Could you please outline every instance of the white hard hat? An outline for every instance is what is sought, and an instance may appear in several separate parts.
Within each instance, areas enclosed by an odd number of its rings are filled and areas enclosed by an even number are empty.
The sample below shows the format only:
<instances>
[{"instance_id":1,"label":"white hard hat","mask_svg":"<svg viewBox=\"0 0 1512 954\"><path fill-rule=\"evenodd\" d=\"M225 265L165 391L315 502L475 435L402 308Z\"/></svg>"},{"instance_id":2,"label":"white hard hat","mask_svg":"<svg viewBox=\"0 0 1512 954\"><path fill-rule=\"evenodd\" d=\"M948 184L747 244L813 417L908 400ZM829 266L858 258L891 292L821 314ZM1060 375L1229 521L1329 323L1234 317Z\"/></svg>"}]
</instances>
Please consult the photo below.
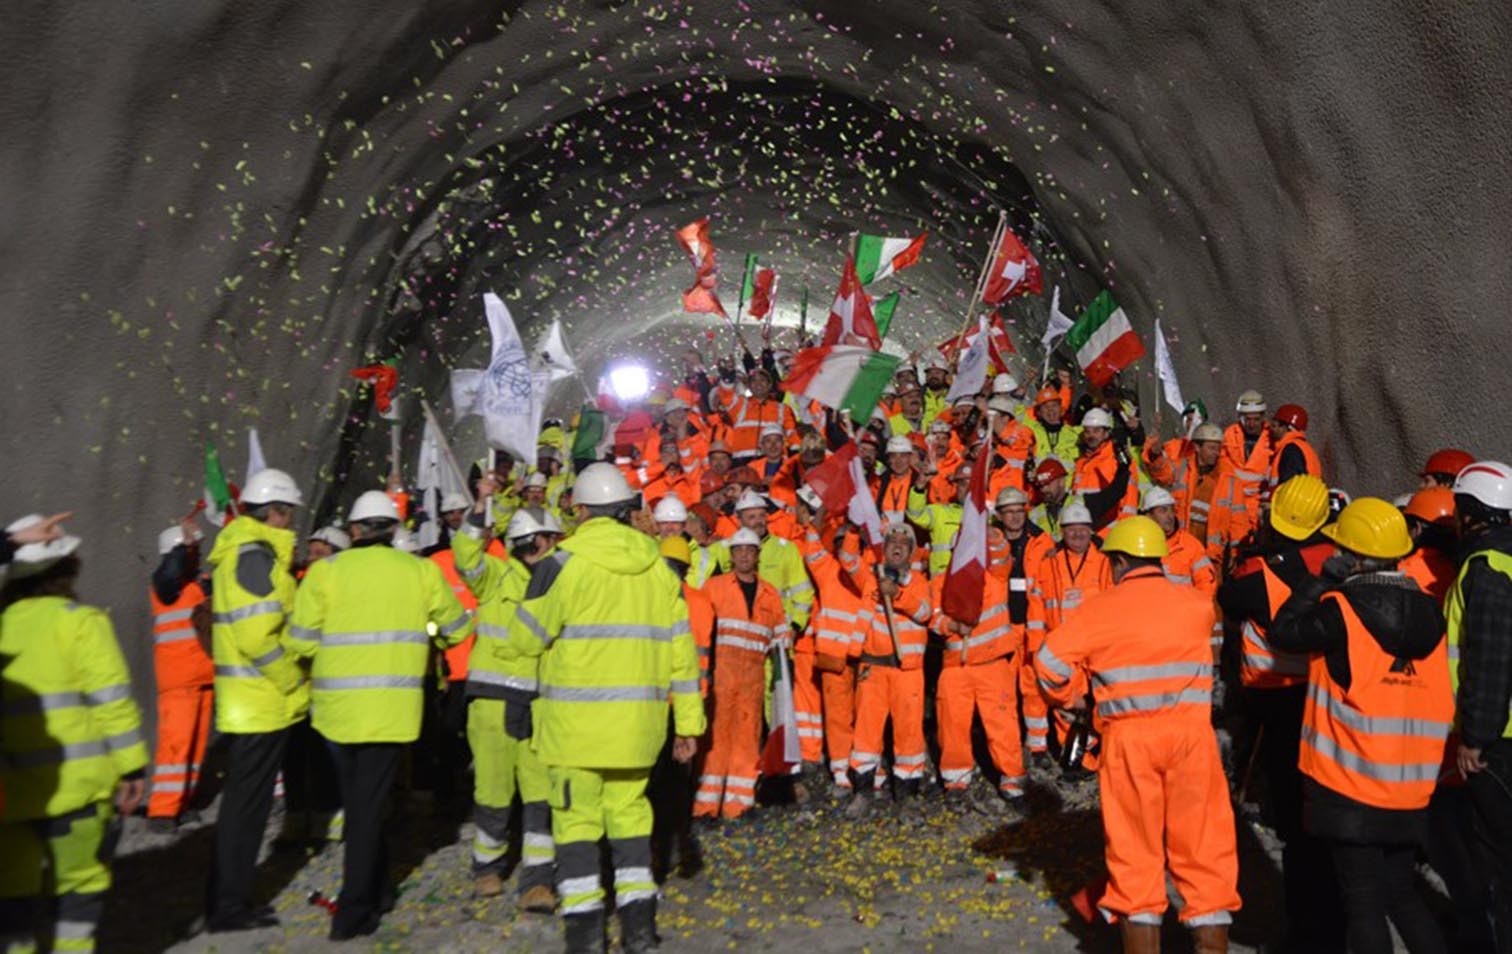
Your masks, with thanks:
<instances>
[{"instance_id":1,"label":"white hard hat","mask_svg":"<svg viewBox=\"0 0 1512 954\"><path fill-rule=\"evenodd\" d=\"M351 547L350 535L339 527L329 526L318 529L310 535L310 539L324 542L336 550L343 551Z\"/></svg>"},{"instance_id":2,"label":"white hard hat","mask_svg":"<svg viewBox=\"0 0 1512 954\"><path fill-rule=\"evenodd\" d=\"M633 498L634 494L620 470L610 463L597 462L583 469L577 478L573 493L573 503L590 506L607 505L626 502Z\"/></svg>"},{"instance_id":3,"label":"white hard hat","mask_svg":"<svg viewBox=\"0 0 1512 954\"><path fill-rule=\"evenodd\" d=\"M1091 525L1093 520L1089 509L1079 501L1075 501L1066 505L1061 512L1059 522L1061 526L1074 525Z\"/></svg>"},{"instance_id":4,"label":"white hard hat","mask_svg":"<svg viewBox=\"0 0 1512 954\"><path fill-rule=\"evenodd\" d=\"M924 361L924 366L926 370L949 370L949 364L943 355L937 350L932 349L927 354Z\"/></svg>"},{"instance_id":5,"label":"white hard hat","mask_svg":"<svg viewBox=\"0 0 1512 954\"><path fill-rule=\"evenodd\" d=\"M883 539L896 535L905 535L911 538L915 538L912 528L902 521L891 521L884 526Z\"/></svg>"},{"instance_id":6,"label":"white hard hat","mask_svg":"<svg viewBox=\"0 0 1512 954\"><path fill-rule=\"evenodd\" d=\"M543 474L537 471L529 474L526 478L523 486L526 488L544 488L548 486L548 478Z\"/></svg>"},{"instance_id":7,"label":"white hard hat","mask_svg":"<svg viewBox=\"0 0 1512 954\"><path fill-rule=\"evenodd\" d=\"M669 494L661 499L656 505L653 512L654 519L658 522L677 522L687 520L688 512L685 504L678 496Z\"/></svg>"},{"instance_id":8,"label":"white hard hat","mask_svg":"<svg viewBox=\"0 0 1512 954\"><path fill-rule=\"evenodd\" d=\"M1081 427L1098 427L1111 429L1113 425L1113 419L1110 413L1101 407L1093 407L1082 416Z\"/></svg>"},{"instance_id":9,"label":"white hard hat","mask_svg":"<svg viewBox=\"0 0 1512 954\"><path fill-rule=\"evenodd\" d=\"M416 553L420 549L417 537L406 528L401 525L395 532L392 539L392 547L396 550L407 553Z\"/></svg>"},{"instance_id":10,"label":"white hard hat","mask_svg":"<svg viewBox=\"0 0 1512 954\"><path fill-rule=\"evenodd\" d=\"M949 434L951 431L950 423L937 419L930 423L927 431L931 434Z\"/></svg>"},{"instance_id":11,"label":"white hard hat","mask_svg":"<svg viewBox=\"0 0 1512 954\"><path fill-rule=\"evenodd\" d=\"M761 547L762 541L758 534L752 529L741 527L728 539L727 546L731 548L743 546Z\"/></svg>"},{"instance_id":12,"label":"white hard hat","mask_svg":"<svg viewBox=\"0 0 1512 954\"><path fill-rule=\"evenodd\" d=\"M563 528L555 513L550 509L545 509L542 514L541 522L545 531L554 534L564 534Z\"/></svg>"},{"instance_id":13,"label":"white hard hat","mask_svg":"<svg viewBox=\"0 0 1512 954\"><path fill-rule=\"evenodd\" d=\"M260 471L250 477L240 496L241 503L252 506L260 506L272 503L280 503L303 507L304 502L302 494L291 476L280 470L269 468Z\"/></svg>"},{"instance_id":14,"label":"white hard hat","mask_svg":"<svg viewBox=\"0 0 1512 954\"><path fill-rule=\"evenodd\" d=\"M454 491L450 491L443 494L439 508L441 513L467 509L470 505L467 497L463 494Z\"/></svg>"},{"instance_id":15,"label":"white hard hat","mask_svg":"<svg viewBox=\"0 0 1512 954\"><path fill-rule=\"evenodd\" d=\"M664 414L676 411L690 411L691 407L688 402L678 397L672 397L667 401L663 407Z\"/></svg>"},{"instance_id":16,"label":"white hard hat","mask_svg":"<svg viewBox=\"0 0 1512 954\"><path fill-rule=\"evenodd\" d=\"M1261 393L1255 390L1246 390L1239 395L1236 405L1236 412L1241 413L1264 413L1268 410L1265 399Z\"/></svg>"},{"instance_id":17,"label":"white hard hat","mask_svg":"<svg viewBox=\"0 0 1512 954\"><path fill-rule=\"evenodd\" d=\"M748 488L740 496L735 503L734 510L739 511L754 509L768 510L768 501L755 491Z\"/></svg>"},{"instance_id":18,"label":"white hard hat","mask_svg":"<svg viewBox=\"0 0 1512 954\"><path fill-rule=\"evenodd\" d=\"M1456 495L1465 495L1492 509L1499 510L1512 510L1512 467L1505 463L1490 460L1474 462L1462 469L1456 477L1451 490Z\"/></svg>"},{"instance_id":19,"label":"white hard hat","mask_svg":"<svg viewBox=\"0 0 1512 954\"><path fill-rule=\"evenodd\" d=\"M1019 382L1011 373L1000 373L994 377L992 385L991 393L995 395L1002 394L1011 394L1020 388Z\"/></svg>"},{"instance_id":20,"label":"white hard hat","mask_svg":"<svg viewBox=\"0 0 1512 954\"><path fill-rule=\"evenodd\" d=\"M40 574L76 551L82 542L78 537L66 534L61 537L44 543L30 543L17 547L6 570L6 579L13 580ZM6 527L5 531L8 536L43 522L44 518L37 514L30 514L16 520Z\"/></svg>"},{"instance_id":21,"label":"white hard hat","mask_svg":"<svg viewBox=\"0 0 1512 954\"><path fill-rule=\"evenodd\" d=\"M353 504L348 517L348 523L354 523L370 520L387 520L398 521L400 517L397 505L384 491L370 490L361 494Z\"/></svg>"},{"instance_id":22,"label":"white hard hat","mask_svg":"<svg viewBox=\"0 0 1512 954\"><path fill-rule=\"evenodd\" d=\"M987 400L989 410L1000 414L1011 415L1015 410L1016 401L1013 397L1003 394L994 394Z\"/></svg>"},{"instance_id":23,"label":"white hard hat","mask_svg":"<svg viewBox=\"0 0 1512 954\"><path fill-rule=\"evenodd\" d=\"M896 395L896 388L892 382L889 382L884 385L881 393L885 397L891 397Z\"/></svg>"},{"instance_id":24,"label":"white hard hat","mask_svg":"<svg viewBox=\"0 0 1512 954\"><path fill-rule=\"evenodd\" d=\"M532 508L520 508L513 514L508 522L504 535L506 540L510 542L534 535L547 530L544 525L543 512Z\"/></svg>"},{"instance_id":25,"label":"white hard hat","mask_svg":"<svg viewBox=\"0 0 1512 954\"><path fill-rule=\"evenodd\" d=\"M995 500L995 507L1000 508L1013 505L1028 505L1028 497L1023 491L1013 487L1008 487L1001 491Z\"/></svg>"},{"instance_id":26,"label":"white hard hat","mask_svg":"<svg viewBox=\"0 0 1512 954\"><path fill-rule=\"evenodd\" d=\"M194 536L191 540L185 540L181 526L176 524L164 530L159 534L157 542L159 555L166 555L179 545L196 542L202 538L196 529Z\"/></svg>"},{"instance_id":27,"label":"white hard hat","mask_svg":"<svg viewBox=\"0 0 1512 954\"><path fill-rule=\"evenodd\" d=\"M903 453L914 453L915 447L908 437L900 435L888 438L885 450L886 454Z\"/></svg>"},{"instance_id":28,"label":"white hard hat","mask_svg":"<svg viewBox=\"0 0 1512 954\"><path fill-rule=\"evenodd\" d=\"M817 511L823 507L823 501L820 495L808 485L804 484L797 489L796 497L806 505L810 511Z\"/></svg>"},{"instance_id":29,"label":"white hard hat","mask_svg":"<svg viewBox=\"0 0 1512 954\"><path fill-rule=\"evenodd\" d=\"M759 438L764 438L768 436L774 436L783 437L783 430L780 425L773 423L766 423L761 426L759 433Z\"/></svg>"},{"instance_id":30,"label":"white hard hat","mask_svg":"<svg viewBox=\"0 0 1512 954\"><path fill-rule=\"evenodd\" d=\"M1161 506L1174 506L1176 502L1174 498L1165 488L1158 486L1151 486L1144 493L1139 505L1139 512L1145 513Z\"/></svg>"},{"instance_id":31,"label":"white hard hat","mask_svg":"<svg viewBox=\"0 0 1512 954\"><path fill-rule=\"evenodd\" d=\"M1203 422L1193 432L1192 442L1221 442L1224 438L1223 430L1217 425L1211 423Z\"/></svg>"}]
</instances>

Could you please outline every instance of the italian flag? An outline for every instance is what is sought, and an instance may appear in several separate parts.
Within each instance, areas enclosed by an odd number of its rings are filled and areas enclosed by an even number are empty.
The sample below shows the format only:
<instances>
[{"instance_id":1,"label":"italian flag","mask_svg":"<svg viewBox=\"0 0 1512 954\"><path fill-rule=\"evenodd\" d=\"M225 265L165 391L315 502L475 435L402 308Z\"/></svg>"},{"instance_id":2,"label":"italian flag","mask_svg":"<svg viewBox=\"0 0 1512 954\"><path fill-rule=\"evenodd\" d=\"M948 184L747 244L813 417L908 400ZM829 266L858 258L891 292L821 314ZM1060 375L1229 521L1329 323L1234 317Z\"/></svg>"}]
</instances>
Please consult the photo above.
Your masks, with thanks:
<instances>
[{"instance_id":1,"label":"italian flag","mask_svg":"<svg viewBox=\"0 0 1512 954\"><path fill-rule=\"evenodd\" d=\"M861 283L868 284L885 278L902 269L918 262L928 232L913 238L887 237L863 234L859 234L855 248L856 273Z\"/></svg>"},{"instance_id":2,"label":"italian flag","mask_svg":"<svg viewBox=\"0 0 1512 954\"><path fill-rule=\"evenodd\" d=\"M873 308L873 316L880 337L886 338L897 306L900 299L900 293L895 291L885 297L877 301Z\"/></svg>"},{"instance_id":3,"label":"italian flag","mask_svg":"<svg viewBox=\"0 0 1512 954\"><path fill-rule=\"evenodd\" d=\"M234 496L219 459L218 452L213 443L207 442L205 446L204 467L204 485L203 502L206 519L216 526L223 526L228 516L235 516L236 512Z\"/></svg>"},{"instance_id":4,"label":"italian flag","mask_svg":"<svg viewBox=\"0 0 1512 954\"><path fill-rule=\"evenodd\" d=\"M902 359L861 345L844 345L838 344L800 350L794 359L790 373L779 385L782 390L800 395L836 410L848 410L854 421L867 422Z\"/></svg>"},{"instance_id":5,"label":"italian flag","mask_svg":"<svg viewBox=\"0 0 1512 954\"><path fill-rule=\"evenodd\" d=\"M1085 309L1063 340L1075 351L1079 363L1089 381L1100 388L1111 381L1116 374L1145 354L1144 346L1132 328L1125 313L1105 289Z\"/></svg>"}]
</instances>

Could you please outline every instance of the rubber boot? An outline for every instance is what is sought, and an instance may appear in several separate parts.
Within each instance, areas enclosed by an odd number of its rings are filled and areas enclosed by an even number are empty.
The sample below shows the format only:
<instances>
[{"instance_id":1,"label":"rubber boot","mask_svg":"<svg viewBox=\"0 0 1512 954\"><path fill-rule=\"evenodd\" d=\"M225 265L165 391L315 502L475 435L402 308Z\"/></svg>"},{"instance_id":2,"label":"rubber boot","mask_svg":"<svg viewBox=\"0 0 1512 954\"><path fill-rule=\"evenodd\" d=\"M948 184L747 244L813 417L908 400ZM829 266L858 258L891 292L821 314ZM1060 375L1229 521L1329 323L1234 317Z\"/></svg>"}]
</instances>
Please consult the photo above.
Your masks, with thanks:
<instances>
[{"instance_id":1,"label":"rubber boot","mask_svg":"<svg viewBox=\"0 0 1512 954\"><path fill-rule=\"evenodd\" d=\"M651 954L659 949L655 926L655 899L649 899L630 903L619 909L618 914L621 925L621 946L624 954Z\"/></svg>"},{"instance_id":2,"label":"rubber boot","mask_svg":"<svg viewBox=\"0 0 1512 954\"><path fill-rule=\"evenodd\" d=\"M1227 954L1229 925L1204 925L1192 929L1195 954Z\"/></svg>"},{"instance_id":3,"label":"rubber boot","mask_svg":"<svg viewBox=\"0 0 1512 954\"><path fill-rule=\"evenodd\" d=\"M566 915L564 921L565 954L606 954L605 913L601 908L592 911Z\"/></svg>"},{"instance_id":4,"label":"rubber boot","mask_svg":"<svg viewBox=\"0 0 1512 954\"><path fill-rule=\"evenodd\" d=\"M850 799L846 805L844 811L847 818L856 819L862 818L868 813L871 801L874 796L875 780L875 772L853 773L853 787Z\"/></svg>"},{"instance_id":5,"label":"rubber boot","mask_svg":"<svg viewBox=\"0 0 1512 954\"><path fill-rule=\"evenodd\" d=\"M1160 925L1135 923L1125 920L1121 922L1122 941L1124 954L1160 954Z\"/></svg>"},{"instance_id":6,"label":"rubber boot","mask_svg":"<svg viewBox=\"0 0 1512 954\"><path fill-rule=\"evenodd\" d=\"M920 796L921 779L915 778L908 779L895 779L894 800L898 802L914 800Z\"/></svg>"}]
</instances>

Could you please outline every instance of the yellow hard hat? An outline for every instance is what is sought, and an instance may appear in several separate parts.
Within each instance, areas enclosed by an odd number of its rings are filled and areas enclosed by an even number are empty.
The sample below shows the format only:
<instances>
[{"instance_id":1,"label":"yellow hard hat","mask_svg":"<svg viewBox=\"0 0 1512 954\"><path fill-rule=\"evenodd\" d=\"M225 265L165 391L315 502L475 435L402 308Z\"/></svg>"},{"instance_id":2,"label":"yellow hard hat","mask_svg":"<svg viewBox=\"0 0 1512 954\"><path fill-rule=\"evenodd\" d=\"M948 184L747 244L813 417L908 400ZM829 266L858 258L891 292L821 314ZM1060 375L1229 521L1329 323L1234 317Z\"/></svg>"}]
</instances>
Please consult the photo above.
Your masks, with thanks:
<instances>
[{"instance_id":1,"label":"yellow hard hat","mask_svg":"<svg viewBox=\"0 0 1512 954\"><path fill-rule=\"evenodd\" d=\"M1121 553L1140 558L1165 558L1169 552L1165 533L1153 519L1145 516L1132 516L1119 521L1110 528L1101 548L1104 553Z\"/></svg>"},{"instance_id":2,"label":"yellow hard hat","mask_svg":"<svg viewBox=\"0 0 1512 954\"><path fill-rule=\"evenodd\" d=\"M1367 557L1390 559L1405 557L1414 547L1404 515L1387 500L1370 497L1360 497L1345 507L1336 521L1323 529L1323 534L1342 548Z\"/></svg>"},{"instance_id":3,"label":"yellow hard hat","mask_svg":"<svg viewBox=\"0 0 1512 954\"><path fill-rule=\"evenodd\" d=\"M1270 523L1283 536L1296 541L1304 540L1316 533L1326 522L1330 512L1328 488L1320 478L1307 474L1300 474L1281 484L1272 495L1270 505Z\"/></svg>"},{"instance_id":4,"label":"yellow hard hat","mask_svg":"<svg viewBox=\"0 0 1512 954\"><path fill-rule=\"evenodd\" d=\"M691 564L691 550L686 539L678 535L673 535L661 539L660 552L663 557L677 560L685 564Z\"/></svg>"}]
</instances>

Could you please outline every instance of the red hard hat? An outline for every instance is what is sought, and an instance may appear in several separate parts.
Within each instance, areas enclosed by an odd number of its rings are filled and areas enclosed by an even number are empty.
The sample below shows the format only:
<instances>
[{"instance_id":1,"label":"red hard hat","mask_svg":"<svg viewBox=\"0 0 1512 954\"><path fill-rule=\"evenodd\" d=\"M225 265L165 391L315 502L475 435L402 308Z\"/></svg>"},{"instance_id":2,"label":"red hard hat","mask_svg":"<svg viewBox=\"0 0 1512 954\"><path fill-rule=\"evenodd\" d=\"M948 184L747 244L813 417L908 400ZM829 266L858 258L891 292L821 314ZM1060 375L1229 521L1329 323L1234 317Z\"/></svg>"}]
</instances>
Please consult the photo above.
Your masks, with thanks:
<instances>
[{"instance_id":1,"label":"red hard hat","mask_svg":"<svg viewBox=\"0 0 1512 954\"><path fill-rule=\"evenodd\" d=\"M1037 485L1058 479L1063 479L1068 473L1065 467L1057 458L1047 458L1036 466L1032 478Z\"/></svg>"},{"instance_id":2,"label":"red hard hat","mask_svg":"<svg viewBox=\"0 0 1512 954\"><path fill-rule=\"evenodd\" d=\"M1455 524L1455 502L1452 490L1444 487L1433 487L1420 490L1413 494L1404 510L1405 516L1414 517L1427 523L1453 528Z\"/></svg>"},{"instance_id":3,"label":"red hard hat","mask_svg":"<svg viewBox=\"0 0 1512 954\"><path fill-rule=\"evenodd\" d=\"M1274 419L1299 431L1306 431L1309 419L1306 409L1296 404L1284 404L1278 408L1274 415Z\"/></svg>"},{"instance_id":4,"label":"red hard hat","mask_svg":"<svg viewBox=\"0 0 1512 954\"><path fill-rule=\"evenodd\" d=\"M708 496L722 489L724 485L724 480L720 475L710 471L705 471L700 480L700 491L703 496Z\"/></svg>"},{"instance_id":5,"label":"red hard hat","mask_svg":"<svg viewBox=\"0 0 1512 954\"><path fill-rule=\"evenodd\" d=\"M1475 457L1463 450L1449 448L1436 451L1428 458L1422 470L1420 475L1439 474L1457 475L1463 469L1476 461Z\"/></svg>"}]
</instances>

